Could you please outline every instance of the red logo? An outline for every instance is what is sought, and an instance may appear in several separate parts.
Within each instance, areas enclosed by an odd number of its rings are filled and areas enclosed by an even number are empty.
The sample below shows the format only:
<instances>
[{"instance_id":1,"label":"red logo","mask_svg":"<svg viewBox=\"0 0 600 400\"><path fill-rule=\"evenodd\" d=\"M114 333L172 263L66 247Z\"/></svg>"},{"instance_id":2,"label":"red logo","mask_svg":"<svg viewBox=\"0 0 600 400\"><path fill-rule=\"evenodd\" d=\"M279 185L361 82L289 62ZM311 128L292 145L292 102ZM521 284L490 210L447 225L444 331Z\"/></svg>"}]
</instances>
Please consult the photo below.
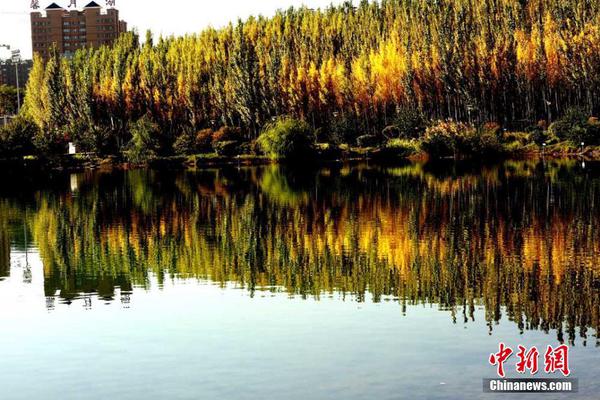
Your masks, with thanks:
<instances>
[{"instance_id":1,"label":"red logo","mask_svg":"<svg viewBox=\"0 0 600 400\"><path fill-rule=\"evenodd\" d=\"M501 342L499 345L499 349L498 353L491 354L489 358L489 363L492 365L497 365L497 374L501 377L505 377L504 366L504 362L511 356L513 352L511 348L507 347Z\"/></svg>"},{"instance_id":2,"label":"red logo","mask_svg":"<svg viewBox=\"0 0 600 400\"><path fill-rule=\"evenodd\" d=\"M570 374L568 356L569 348L565 345L561 345L554 349L549 345L546 352L544 357L545 361L545 369L544 369L546 373L554 373L558 370L565 376L569 376Z\"/></svg>"},{"instance_id":3,"label":"red logo","mask_svg":"<svg viewBox=\"0 0 600 400\"><path fill-rule=\"evenodd\" d=\"M568 352L569 354L569 347L565 345L561 345L555 348L549 345L544 355L544 372L551 375L557 371L561 372L565 377L570 375ZM519 344L516 355L518 360L515 366L518 373L523 374L527 371L532 375L538 374L538 362L540 353L535 345L529 349ZM489 365L496 366L498 376L505 377L505 367L504 365L513 353L512 349L501 342L497 353L490 354L489 359Z\"/></svg>"},{"instance_id":4,"label":"red logo","mask_svg":"<svg viewBox=\"0 0 600 400\"><path fill-rule=\"evenodd\" d=\"M539 352L535 346L528 350L524 346L518 345L519 351L517 354L519 361L516 365L517 372L523 374L527 370L529 370L531 375L535 375L538 371L538 364Z\"/></svg>"}]
</instances>

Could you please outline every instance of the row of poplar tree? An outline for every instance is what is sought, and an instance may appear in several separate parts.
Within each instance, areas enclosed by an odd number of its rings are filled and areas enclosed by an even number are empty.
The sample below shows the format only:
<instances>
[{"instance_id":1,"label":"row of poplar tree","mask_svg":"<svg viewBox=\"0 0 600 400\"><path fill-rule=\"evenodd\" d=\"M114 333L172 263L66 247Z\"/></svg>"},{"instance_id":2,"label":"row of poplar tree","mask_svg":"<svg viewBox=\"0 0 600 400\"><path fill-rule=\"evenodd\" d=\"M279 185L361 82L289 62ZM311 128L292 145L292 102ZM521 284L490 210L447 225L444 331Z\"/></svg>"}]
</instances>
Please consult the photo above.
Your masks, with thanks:
<instances>
[{"instance_id":1,"label":"row of poplar tree","mask_svg":"<svg viewBox=\"0 0 600 400\"><path fill-rule=\"evenodd\" d=\"M111 46L81 50L68 60L55 53L47 61L36 57L26 91L26 112L50 141L63 135L100 134L110 136L118 147L129 139L128 124L144 116L151 118L167 138L174 141L179 135L209 127L238 126L250 139L256 136L265 124L280 115L291 115L325 131L341 127L357 135L378 133L405 110L418 110L429 118L478 122L495 121L506 126L521 121L553 120L574 104L586 108L590 114L598 110L600 95L600 0L384 0L377 2L348 3L321 10L303 8L277 12L273 17L253 17L219 29L208 28L197 34L154 40L149 32L142 44L134 31L123 35Z\"/></svg>"}]
</instances>

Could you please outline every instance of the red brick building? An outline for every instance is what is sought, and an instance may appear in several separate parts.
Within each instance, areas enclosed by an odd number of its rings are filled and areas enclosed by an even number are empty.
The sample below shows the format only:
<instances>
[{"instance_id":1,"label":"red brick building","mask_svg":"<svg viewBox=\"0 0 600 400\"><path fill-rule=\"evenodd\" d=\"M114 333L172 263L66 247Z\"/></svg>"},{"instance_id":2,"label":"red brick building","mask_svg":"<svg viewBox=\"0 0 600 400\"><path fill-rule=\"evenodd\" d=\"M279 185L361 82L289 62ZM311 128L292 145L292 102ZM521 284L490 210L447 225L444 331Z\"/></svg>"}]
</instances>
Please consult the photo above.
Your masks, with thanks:
<instances>
[{"instance_id":1,"label":"red brick building","mask_svg":"<svg viewBox=\"0 0 600 400\"><path fill-rule=\"evenodd\" d=\"M122 33L127 31L127 24L119 19L119 10L112 8L105 9L93 1L80 10L68 10L63 8L55 3L50 4L43 12L31 12L31 24L33 52L45 58L49 56L51 48L55 45L58 51L63 55L69 56L77 50L86 47L98 47L106 44L110 44Z\"/></svg>"}]
</instances>

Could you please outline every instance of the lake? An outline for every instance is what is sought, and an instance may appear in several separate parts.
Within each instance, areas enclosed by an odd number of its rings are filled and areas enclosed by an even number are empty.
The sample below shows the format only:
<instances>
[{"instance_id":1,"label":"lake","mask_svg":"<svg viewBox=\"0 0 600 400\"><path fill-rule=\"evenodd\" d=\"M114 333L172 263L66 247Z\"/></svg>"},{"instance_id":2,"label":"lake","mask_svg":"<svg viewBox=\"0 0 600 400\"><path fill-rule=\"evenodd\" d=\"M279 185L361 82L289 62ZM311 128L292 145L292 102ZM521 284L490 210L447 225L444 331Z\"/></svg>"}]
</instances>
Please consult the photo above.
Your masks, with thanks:
<instances>
[{"instance_id":1,"label":"lake","mask_svg":"<svg viewBox=\"0 0 600 400\"><path fill-rule=\"evenodd\" d=\"M42 175L5 171L0 194L0 383L2 399L406 399L502 398L482 392L482 379L497 376L488 359L502 341L512 347L568 344L572 377L579 379L579 393L568 398L596 398L600 388L600 352L597 334L600 323L600 164L594 162L537 160L484 165L437 163L385 166L368 164L289 167L272 165L257 167L234 166L190 171L116 170ZM515 378L514 362L507 364L508 375Z\"/></svg>"}]
</instances>

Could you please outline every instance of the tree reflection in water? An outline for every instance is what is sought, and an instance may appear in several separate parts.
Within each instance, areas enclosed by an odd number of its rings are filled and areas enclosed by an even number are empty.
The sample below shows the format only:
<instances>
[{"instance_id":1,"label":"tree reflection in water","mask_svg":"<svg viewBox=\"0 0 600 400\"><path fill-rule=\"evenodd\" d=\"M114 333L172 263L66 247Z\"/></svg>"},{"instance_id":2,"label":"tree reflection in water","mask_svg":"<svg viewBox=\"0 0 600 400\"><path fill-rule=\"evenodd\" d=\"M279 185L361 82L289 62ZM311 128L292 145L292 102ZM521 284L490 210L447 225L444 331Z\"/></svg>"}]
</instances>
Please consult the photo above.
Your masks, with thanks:
<instances>
[{"instance_id":1,"label":"tree reflection in water","mask_svg":"<svg viewBox=\"0 0 600 400\"><path fill-rule=\"evenodd\" d=\"M325 293L339 293L364 302L368 293L377 302L390 295L403 306L431 303L451 312L453 319L468 321L478 306L484 307L490 330L504 315L521 329L557 330L560 338L573 342L578 333L584 338L599 326L600 192L600 168L589 164L584 171L576 162L551 162L517 161L493 166L468 168L459 164L410 164L392 167L358 165L295 169L278 166L215 169L181 172L144 170L93 172L77 175L75 191L71 177L55 177L50 184L33 185L37 190L13 188L0 194L0 280L9 274L11 240L16 249L24 244L18 228L25 223L31 240L38 247L44 266L45 295L52 298L58 291L61 301L86 300L92 293L105 300L113 300L119 287L120 300L127 305L135 287L150 289L150 276L158 280L193 279L209 280L224 286L231 281L250 290L285 291L292 295L317 298Z\"/></svg>"}]
</instances>

